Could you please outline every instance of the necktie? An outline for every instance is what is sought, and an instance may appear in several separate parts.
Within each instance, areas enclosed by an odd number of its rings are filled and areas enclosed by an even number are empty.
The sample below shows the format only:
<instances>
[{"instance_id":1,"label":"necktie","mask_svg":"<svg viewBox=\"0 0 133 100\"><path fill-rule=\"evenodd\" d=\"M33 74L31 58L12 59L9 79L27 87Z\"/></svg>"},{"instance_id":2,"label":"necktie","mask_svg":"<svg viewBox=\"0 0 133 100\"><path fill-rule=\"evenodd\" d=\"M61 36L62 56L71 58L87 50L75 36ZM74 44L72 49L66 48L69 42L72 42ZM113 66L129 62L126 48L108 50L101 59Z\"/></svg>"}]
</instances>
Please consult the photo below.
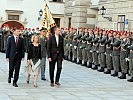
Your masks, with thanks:
<instances>
[{"instance_id":1,"label":"necktie","mask_svg":"<svg viewBox=\"0 0 133 100\"><path fill-rule=\"evenodd\" d=\"M16 47L18 44L18 37L16 37Z\"/></svg>"}]
</instances>

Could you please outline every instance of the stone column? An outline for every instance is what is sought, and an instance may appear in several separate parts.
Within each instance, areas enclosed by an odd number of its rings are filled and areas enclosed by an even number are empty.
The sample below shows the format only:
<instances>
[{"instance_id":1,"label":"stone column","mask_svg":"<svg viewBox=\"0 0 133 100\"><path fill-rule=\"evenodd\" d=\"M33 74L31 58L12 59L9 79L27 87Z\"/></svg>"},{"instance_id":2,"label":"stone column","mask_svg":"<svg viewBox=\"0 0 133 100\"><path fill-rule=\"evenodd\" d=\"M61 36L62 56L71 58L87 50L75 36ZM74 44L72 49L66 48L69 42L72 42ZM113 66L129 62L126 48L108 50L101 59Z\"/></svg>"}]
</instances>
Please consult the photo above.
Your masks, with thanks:
<instances>
[{"instance_id":1,"label":"stone column","mask_svg":"<svg viewBox=\"0 0 133 100\"><path fill-rule=\"evenodd\" d=\"M91 0L75 0L73 4L74 4L74 6L72 14L72 27L87 27L87 9L90 5L91 4Z\"/></svg>"}]
</instances>

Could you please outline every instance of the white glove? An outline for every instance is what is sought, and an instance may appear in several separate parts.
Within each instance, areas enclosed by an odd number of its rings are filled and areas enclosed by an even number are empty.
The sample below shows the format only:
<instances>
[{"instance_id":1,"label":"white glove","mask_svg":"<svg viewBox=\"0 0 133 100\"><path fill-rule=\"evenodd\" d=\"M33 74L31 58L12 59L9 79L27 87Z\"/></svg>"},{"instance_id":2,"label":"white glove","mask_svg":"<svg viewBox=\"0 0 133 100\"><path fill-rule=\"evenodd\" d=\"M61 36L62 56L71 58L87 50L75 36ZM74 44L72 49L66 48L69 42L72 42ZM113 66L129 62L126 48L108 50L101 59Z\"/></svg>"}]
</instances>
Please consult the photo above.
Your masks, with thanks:
<instances>
[{"instance_id":1,"label":"white glove","mask_svg":"<svg viewBox=\"0 0 133 100\"><path fill-rule=\"evenodd\" d=\"M106 53L103 54L108 55Z\"/></svg>"},{"instance_id":2,"label":"white glove","mask_svg":"<svg viewBox=\"0 0 133 100\"><path fill-rule=\"evenodd\" d=\"M91 54L93 51L90 50Z\"/></svg>"},{"instance_id":3,"label":"white glove","mask_svg":"<svg viewBox=\"0 0 133 100\"><path fill-rule=\"evenodd\" d=\"M77 46L74 46L74 49L77 49Z\"/></svg>"},{"instance_id":4,"label":"white glove","mask_svg":"<svg viewBox=\"0 0 133 100\"><path fill-rule=\"evenodd\" d=\"M126 61L129 61L129 58L125 58Z\"/></svg>"},{"instance_id":5,"label":"white glove","mask_svg":"<svg viewBox=\"0 0 133 100\"><path fill-rule=\"evenodd\" d=\"M112 54L109 55L112 57Z\"/></svg>"},{"instance_id":6,"label":"white glove","mask_svg":"<svg viewBox=\"0 0 133 100\"><path fill-rule=\"evenodd\" d=\"M66 47L68 47L68 44L66 44Z\"/></svg>"},{"instance_id":7,"label":"white glove","mask_svg":"<svg viewBox=\"0 0 133 100\"><path fill-rule=\"evenodd\" d=\"M70 48L72 45L73 44L70 44Z\"/></svg>"}]
</instances>

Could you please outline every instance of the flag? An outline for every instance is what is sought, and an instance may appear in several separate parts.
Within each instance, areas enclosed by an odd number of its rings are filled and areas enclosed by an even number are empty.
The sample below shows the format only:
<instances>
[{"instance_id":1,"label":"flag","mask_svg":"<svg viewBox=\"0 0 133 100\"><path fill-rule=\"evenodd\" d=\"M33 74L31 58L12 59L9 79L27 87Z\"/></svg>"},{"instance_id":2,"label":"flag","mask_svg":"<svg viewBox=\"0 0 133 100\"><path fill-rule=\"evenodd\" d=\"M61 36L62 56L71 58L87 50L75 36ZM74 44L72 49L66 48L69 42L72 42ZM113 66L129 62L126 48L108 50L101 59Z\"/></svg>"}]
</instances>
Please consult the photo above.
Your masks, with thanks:
<instances>
[{"instance_id":1,"label":"flag","mask_svg":"<svg viewBox=\"0 0 133 100\"><path fill-rule=\"evenodd\" d=\"M44 17L43 18L42 27L46 28L48 30L53 27L57 25L56 24L53 18L49 8L46 1L45 0L44 9Z\"/></svg>"}]
</instances>

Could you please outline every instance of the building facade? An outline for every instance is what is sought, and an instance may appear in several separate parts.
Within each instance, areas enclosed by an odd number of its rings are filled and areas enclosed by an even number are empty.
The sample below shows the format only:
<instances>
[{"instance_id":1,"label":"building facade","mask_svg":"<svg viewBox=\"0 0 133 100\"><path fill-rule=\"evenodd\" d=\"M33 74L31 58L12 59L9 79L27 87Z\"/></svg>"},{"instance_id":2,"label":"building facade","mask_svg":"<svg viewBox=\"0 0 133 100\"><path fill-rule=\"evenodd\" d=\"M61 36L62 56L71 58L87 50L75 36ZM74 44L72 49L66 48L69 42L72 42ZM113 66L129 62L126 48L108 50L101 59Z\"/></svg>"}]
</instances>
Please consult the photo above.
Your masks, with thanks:
<instances>
[{"instance_id":1,"label":"building facade","mask_svg":"<svg viewBox=\"0 0 133 100\"><path fill-rule=\"evenodd\" d=\"M97 12L99 11L95 10L95 7L91 8L92 6L92 0L65 0L65 13L64 11L65 15L64 13L65 21L65 27L85 27L94 28L96 26L97 22Z\"/></svg>"},{"instance_id":2,"label":"building facade","mask_svg":"<svg viewBox=\"0 0 133 100\"><path fill-rule=\"evenodd\" d=\"M0 26L1 28L4 24L8 24L10 28L11 27L20 27L27 28L25 27L30 28L41 27L43 15L38 21L39 13L39 12L41 8L43 12L44 6L44 1L42 0L3 0L1 1L0 2L1 6L0 7ZM50 10L58 26L63 27L64 21L64 1L62 0L48 0L47 2Z\"/></svg>"},{"instance_id":3,"label":"building facade","mask_svg":"<svg viewBox=\"0 0 133 100\"><path fill-rule=\"evenodd\" d=\"M110 29L122 31L123 30L129 31L133 31L133 0L100 0L99 3L99 9L103 8L102 7L103 5L106 9L106 12L104 16L101 16L100 13L100 9L99 12L98 18L98 22L97 26L101 28ZM110 21L107 19L111 18L111 21Z\"/></svg>"}]
</instances>

